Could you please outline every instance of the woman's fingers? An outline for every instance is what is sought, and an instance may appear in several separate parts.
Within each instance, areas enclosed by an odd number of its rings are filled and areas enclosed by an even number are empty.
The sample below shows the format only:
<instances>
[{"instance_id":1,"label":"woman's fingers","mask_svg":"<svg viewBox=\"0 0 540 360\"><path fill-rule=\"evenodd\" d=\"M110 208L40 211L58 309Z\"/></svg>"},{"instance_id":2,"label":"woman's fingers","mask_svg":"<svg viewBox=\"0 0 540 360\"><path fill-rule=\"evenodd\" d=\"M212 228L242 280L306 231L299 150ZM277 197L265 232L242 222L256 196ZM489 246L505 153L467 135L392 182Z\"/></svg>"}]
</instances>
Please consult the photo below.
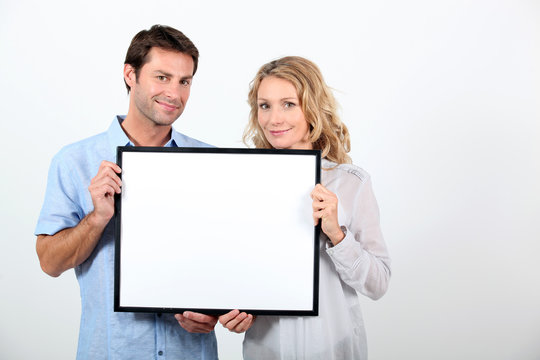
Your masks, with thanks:
<instances>
[{"instance_id":1,"label":"woman's fingers","mask_svg":"<svg viewBox=\"0 0 540 360\"><path fill-rule=\"evenodd\" d=\"M239 310L234 310L230 312L219 317L219 322L227 329L232 332L241 333L246 331L250 328L252 324L254 319L253 315L242 312L241 314Z\"/></svg>"}]
</instances>

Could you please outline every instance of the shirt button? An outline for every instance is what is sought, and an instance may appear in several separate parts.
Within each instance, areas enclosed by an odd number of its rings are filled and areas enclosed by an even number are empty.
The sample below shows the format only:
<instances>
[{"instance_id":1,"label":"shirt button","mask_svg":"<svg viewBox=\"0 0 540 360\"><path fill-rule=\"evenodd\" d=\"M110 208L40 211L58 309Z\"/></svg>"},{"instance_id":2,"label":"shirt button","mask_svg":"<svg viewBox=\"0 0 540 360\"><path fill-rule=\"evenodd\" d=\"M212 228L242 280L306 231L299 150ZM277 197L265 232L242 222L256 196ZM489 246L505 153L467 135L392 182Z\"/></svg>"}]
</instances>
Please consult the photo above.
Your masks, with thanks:
<instances>
[{"instance_id":1,"label":"shirt button","mask_svg":"<svg viewBox=\"0 0 540 360\"><path fill-rule=\"evenodd\" d=\"M163 355L163 351L159 351L158 354L158 355L162 356L160 355Z\"/></svg>"}]
</instances>

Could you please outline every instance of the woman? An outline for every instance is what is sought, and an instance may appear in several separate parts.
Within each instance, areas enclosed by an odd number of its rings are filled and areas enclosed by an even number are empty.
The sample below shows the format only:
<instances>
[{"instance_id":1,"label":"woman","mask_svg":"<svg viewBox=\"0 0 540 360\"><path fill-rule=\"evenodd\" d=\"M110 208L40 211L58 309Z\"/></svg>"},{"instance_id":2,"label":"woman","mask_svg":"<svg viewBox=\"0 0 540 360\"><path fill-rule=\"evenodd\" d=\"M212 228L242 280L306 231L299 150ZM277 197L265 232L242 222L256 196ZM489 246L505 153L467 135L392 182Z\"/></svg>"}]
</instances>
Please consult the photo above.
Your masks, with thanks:
<instances>
[{"instance_id":1,"label":"woman","mask_svg":"<svg viewBox=\"0 0 540 360\"><path fill-rule=\"evenodd\" d=\"M262 66L252 82L248 101L251 107L250 120L244 135L244 143L252 141L257 148L296 149L320 149L322 158L321 184L316 185L312 192L314 224L321 222L320 250L319 317L263 316L254 317L235 310L220 317L220 323L231 331L242 332L247 330L243 345L244 359L367 359L366 337L357 292L373 299L379 299L386 292L390 276L390 259L380 230L378 208L372 189L369 175L362 169L353 165L349 156L350 142L348 130L336 114L336 103L317 66L309 60L299 57L284 57Z\"/></svg>"}]
</instances>

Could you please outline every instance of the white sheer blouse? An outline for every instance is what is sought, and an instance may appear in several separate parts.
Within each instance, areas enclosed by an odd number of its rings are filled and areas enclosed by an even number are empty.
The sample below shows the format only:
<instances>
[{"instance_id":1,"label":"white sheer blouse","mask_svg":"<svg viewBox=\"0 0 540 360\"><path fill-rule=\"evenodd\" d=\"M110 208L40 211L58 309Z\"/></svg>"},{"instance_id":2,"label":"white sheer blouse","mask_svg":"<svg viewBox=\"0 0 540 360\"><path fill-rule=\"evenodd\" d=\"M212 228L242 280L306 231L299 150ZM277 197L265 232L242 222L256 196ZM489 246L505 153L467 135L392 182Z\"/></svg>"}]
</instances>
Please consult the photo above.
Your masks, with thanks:
<instances>
[{"instance_id":1,"label":"white sheer blouse","mask_svg":"<svg viewBox=\"0 0 540 360\"><path fill-rule=\"evenodd\" d=\"M319 360L367 359L367 348L366 337L358 294L362 294L375 300L383 296L387 289L390 277L390 260L380 227L378 206L373 192L369 175L359 167L347 164L341 164L330 170L322 170L320 183L338 196L338 221L347 236L335 247L323 233L320 239L319 317L266 316L258 316L251 327L246 333L243 345L244 359L302 359ZM333 168L336 164L323 159L322 168Z\"/></svg>"}]
</instances>

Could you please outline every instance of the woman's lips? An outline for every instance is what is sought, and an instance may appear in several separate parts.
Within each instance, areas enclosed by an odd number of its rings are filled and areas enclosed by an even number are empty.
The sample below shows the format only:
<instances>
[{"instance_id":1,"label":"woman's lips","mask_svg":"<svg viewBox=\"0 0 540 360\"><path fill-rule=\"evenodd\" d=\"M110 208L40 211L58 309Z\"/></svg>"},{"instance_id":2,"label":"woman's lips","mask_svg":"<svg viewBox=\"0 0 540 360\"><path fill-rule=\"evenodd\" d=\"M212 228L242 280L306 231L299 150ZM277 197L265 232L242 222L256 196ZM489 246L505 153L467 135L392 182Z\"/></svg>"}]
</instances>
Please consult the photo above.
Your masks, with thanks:
<instances>
[{"instance_id":1,"label":"woman's lips","mask_svg":"<svg viewBox=\"0 0 540 360\"><path fill-rule=\"evenodd\" d=\"M283 134L289 131L291 129L288 129L284 130L270 130L270 133L274 136L278 136Z\"/></svg>"}]
</instances>

